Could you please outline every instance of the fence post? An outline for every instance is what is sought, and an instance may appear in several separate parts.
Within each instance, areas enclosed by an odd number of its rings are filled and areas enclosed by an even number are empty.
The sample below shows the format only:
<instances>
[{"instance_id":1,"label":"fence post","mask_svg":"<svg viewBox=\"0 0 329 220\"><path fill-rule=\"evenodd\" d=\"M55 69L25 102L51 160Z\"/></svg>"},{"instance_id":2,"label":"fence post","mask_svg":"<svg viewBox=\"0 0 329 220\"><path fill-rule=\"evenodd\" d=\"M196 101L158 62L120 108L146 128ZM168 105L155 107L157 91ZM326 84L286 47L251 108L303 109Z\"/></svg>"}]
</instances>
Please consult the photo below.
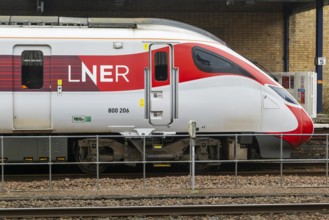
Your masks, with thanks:
<instances>
[{"instance_id":1,"label":"fence post","mask_svg":"<svg viewBox=\"0 0 329 220\"><path fill-rule=\"evenodd\" d=\"M143 189L147 188L146 187L146 139L144 134L143 139Z\"/></svg>"},{"instance_id":2,"label":"fence post","mask_svg":"<svg viewBox=\"0 0 329 220\"><path fill-rule=\"evenodd\" d=\"M97 178L96 183L97 190L101 189L99 187L99 135L96 135L96 180Z\"/></svg>"},{"instance_id":3,"label":"fence post","mask_svg":"<svg viewBox=\"0 0 329 220\"><path fill-rule=\"evenodd\" d=\"M188 126L188 131L190 138L191 158L191 171L190 169L191 177L191 187L192 191L195 190L195 153L196 135L196 122L192 120L190 120Z\"/></svg>"},{"instance_id":4,"label":"fence post","mask_svg":"<svg viewBox=\"0 0 329 220\"><path fill-rule=\"evenodd\" d=\"M4 145L3 136L1 136L1 192L5 191L4 190Z\"/></svg>"},{"instance_id":5,"label":"fence post","mask_svg":"<svg viewBox=\"0 0 329 220\"><path fill-rule=\"evenodd\" d=\"M280 134L280 185L281 189L283 185L283 136L284 135Z\"/></svg>"},{"instance_id":6,"label":"fence post","mask_svg":"<svg viewBox=\"0 0 329 220\"><path fill-rule=\"evenodd\" d=\"M326 134L326 185L328 188L328 134Z\"/></svg>"},{"instance_id":7,"label":"fence post","mask_svg":"<svg viewBox=\"0 0 329 220\"><path fill-rule=\"evenodd\" d=\"M51 136L48 136L49 152L49 159L48 163L49 167L49 184L48 189L49 191L52 190L52 151L51 140Z\"/></svg>"},{"instance_id":8,"label":"fence post","mask_svg":"<svg viewBox=\"0 0 329 220\"><path fill-rule=\"evenodd\" d=\"M239 135L235 134L234 150L234 154L235 166L235 188L237 188L238 182L237 178L238 168L238 155L237 146L238 140L238 136Z\"/></svg>"}]
</instances>

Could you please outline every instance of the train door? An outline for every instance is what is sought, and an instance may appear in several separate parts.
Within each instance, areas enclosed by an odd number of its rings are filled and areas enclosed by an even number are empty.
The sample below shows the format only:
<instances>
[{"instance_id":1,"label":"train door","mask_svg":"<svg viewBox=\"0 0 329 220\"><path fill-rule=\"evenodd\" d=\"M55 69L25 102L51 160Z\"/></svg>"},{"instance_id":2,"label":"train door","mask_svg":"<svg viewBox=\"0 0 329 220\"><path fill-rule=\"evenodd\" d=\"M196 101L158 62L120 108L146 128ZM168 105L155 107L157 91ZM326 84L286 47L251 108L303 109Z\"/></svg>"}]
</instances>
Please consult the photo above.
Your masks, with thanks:
<instances>
[{"instance_id":1,"label":"train door","mask_svg":"<svg viewBox=\"0 0 329 220\"><path fill-rule=\"evenodd\" d=\"M174 119L178 118L178 69L174 67L173 46L170 44L155 43L149 45L149 65L146 69L145 84L145 98L146 102L145 107L145 118L149 119L149 123L153 125L166 126L172 124Z\"/></svg>"},{"instance_id":2,"label":"train door","mask_svg":"<svg viewBox=\"0 0 329 220\"><path fill-rule=\"evenodd\" d=\"M13 51L14 55L14 73L13 77L14 79L13 106L13 130L47 130L51 129L51 109L50 64L51 58L50 60L51 51L49 46L15 46Z\"/></svg>"}]
</instances>

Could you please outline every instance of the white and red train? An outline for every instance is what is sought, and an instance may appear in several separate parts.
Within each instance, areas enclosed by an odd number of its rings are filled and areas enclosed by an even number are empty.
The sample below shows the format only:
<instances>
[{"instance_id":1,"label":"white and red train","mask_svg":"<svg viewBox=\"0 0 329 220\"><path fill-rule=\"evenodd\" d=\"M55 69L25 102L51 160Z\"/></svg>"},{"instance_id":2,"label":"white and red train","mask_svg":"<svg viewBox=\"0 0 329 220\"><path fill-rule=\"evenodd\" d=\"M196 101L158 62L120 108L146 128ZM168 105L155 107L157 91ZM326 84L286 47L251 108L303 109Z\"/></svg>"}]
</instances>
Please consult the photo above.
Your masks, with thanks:
<instances>
[{"instance_id":1,"label":"white and red train","mask_svg":"<svg viewBox=\"0 0 329 220\"><path fill-rule=\"evenodd\" d=\"M143 143L138 135L161 135L146 140L146 160L189 160L189 138L168 137L172 134L186 134L189 120L196 120L198 132L204 135L196 140L196 158L202 160L227 159L231 138L212 134L255 134L251 136L243 136L238 138L239 145L244 146L247 158L253 158L257 155L264 158L280 158L280 134L283 134L283 155L288 158L291 147L296 147L308 141L313 131L313 124L311 119L301 106L274 80L266 73L229 48L221 40L207 32L189 25L164 19L129 19L34 17L0 17L0 110L0 132L4 137L4 158L8 161L33 160L49 160L48 138L10 138L12 134L78 135L83 134L122 134L117 138L101 138L99 145L99 160L104 162L113 161L137 161L143 159ZM52 160L66 160L70 154L74 154L77 161L87 162L96 160L95 138L62 138L52 139ZM91 172L96 168L92 165L80 165L84 171Z\"/></svg>"}]
</instances>

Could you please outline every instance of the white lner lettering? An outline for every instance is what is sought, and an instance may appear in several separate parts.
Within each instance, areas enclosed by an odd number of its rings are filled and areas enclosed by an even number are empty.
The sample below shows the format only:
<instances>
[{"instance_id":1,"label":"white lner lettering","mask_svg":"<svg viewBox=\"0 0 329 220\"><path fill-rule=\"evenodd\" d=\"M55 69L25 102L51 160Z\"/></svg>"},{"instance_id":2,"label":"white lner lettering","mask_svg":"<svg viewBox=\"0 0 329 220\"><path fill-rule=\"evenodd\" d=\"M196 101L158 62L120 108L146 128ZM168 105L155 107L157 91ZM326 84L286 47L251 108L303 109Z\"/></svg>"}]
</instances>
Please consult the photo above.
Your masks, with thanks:
<instances>
[{"instance_id":1,"label":"white lner lettering","mask_svg":"<svg viewBox=\"0 0 329 220\"><path fill-rule=\"evenodd\" d=\"M72 79L71 72L71 65L68 65L68 81L71 82L86 82L87 80L87 76L92 80L95 85L97 85L97 78L98 76L101 82L118 82L123 80L127 82L129 82L129 80L127 76L129 73L129 69L127 66L123 65L93 65L91 71L82 61L81 66L81 80L79 79ZM99 69L99 76L97 75L98 71Z\"/></svg>"},{"instance_id":2,"label":"white lner lettering","mask_svg":"<svg viewBox=\"0 0 329 220\"><path fill-rule=\"evenodd\" d=\"M120 81L119 80L119 76L120 77L124 78L126 82L129 82L128 78L126 76L129 72L129 68L127 66L123 65L116 65L115 71L116 73L116 82Z\"/></svg>"},{"instance_id":3,"label":"white lner lettering","mask_svg":"<svg viewBox=\"0 0 329 220\"><path fill-rule=\"evenodd\" d=\"M68 65L68 81L71 82L80 82L80 80L75 79L71 79L71 65Z\"/></svg>"},{"instance_id":4,"label":"white lner lettering","mask_svg":"<svg viewBox=\"0 0 329 220\"><path fill-rule=\"evenodd\" d=\"M82 74L81 76L82 82L86 82L86 75L88 75L92 81L93 81L96 86L97 84L97 66L95 65L93 65L93 70L91 73L90 71L82 61Z\"/></svg>"},{"instance_id":5,"label":"white lner lettering","mask_svg":"<svg viewBox=\"0 0 329 220\"><path fill-rule=\"evenodd\" d=\"M101 65L100 68L101 73L101 77L100 81L103 82L113 82L113 78L106 78L106 76L109 77L107 76L112 76L112 71L105 71L107 70L111 70L113 69L113 65Z\"/></svg>"}]
</instances>

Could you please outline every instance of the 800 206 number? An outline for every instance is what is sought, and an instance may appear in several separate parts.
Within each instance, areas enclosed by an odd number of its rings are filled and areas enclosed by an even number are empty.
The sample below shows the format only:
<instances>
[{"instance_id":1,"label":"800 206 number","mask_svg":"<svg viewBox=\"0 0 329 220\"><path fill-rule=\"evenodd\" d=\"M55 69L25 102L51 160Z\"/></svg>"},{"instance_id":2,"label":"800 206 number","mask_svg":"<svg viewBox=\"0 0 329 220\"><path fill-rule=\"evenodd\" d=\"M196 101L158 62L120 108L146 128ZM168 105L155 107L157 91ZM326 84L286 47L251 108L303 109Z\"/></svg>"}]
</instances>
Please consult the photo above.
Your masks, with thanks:
<instances>
[{"instance_id":1,"label":"800 206 number","mask_svg":"<svg viewBox=\"0 0 329 220\"><path fill-rule=\"evenodd\" d=\"M129 108L108 108L108 113L114 114L121 113L125 113L123 114L128 113L129 113Z\"/></svg>"},{"instance_id":2,"label":"800 206 number","mask_svg":"<svg viewBox=\"0 0 329 220\"><path fill-rule=\"evenodd\" d=\"M120 108L119 112L122 113L129 113L129 108Z\"/></svg>"}]
</instances>

